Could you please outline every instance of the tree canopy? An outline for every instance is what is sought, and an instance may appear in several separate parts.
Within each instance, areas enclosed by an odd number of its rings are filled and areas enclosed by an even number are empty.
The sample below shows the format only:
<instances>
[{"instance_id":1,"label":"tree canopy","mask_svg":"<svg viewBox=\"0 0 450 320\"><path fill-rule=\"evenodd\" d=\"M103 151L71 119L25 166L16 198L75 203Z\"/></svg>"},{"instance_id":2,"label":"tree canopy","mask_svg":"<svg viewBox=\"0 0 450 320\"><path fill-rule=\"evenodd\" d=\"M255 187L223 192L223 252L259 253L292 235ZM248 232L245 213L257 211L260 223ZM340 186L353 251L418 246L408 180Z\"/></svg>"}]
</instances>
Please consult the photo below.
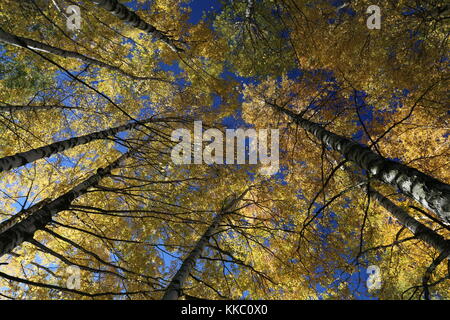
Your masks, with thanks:
<instances>
[{"instance_id":1,"label":"tree canopy","mask_svg":"<svg viewBox=\"0 0 450 320\"><path fill-rule=\"evenodd\" d=\"M450 6L443 0L377 0L381 15L380 28L368 28L372 1L286 0L138 0L128 1L106 0L1 0L0 13L0 299L450 299L450 251L449 32ZM275 146L273 132L268 142L271 157L279 149L279 168L275 174L265 174L260 151L257 163L196 162L195 150L218 142L218 133L241 128L259 133L277 128L280 142ZM194 132L192 160L185 164L173 162L174 132ZM255 138L248 137L232 157L251 150ZM198 147L194 133L196 121L202 121L204 136ZM78 19L79 26L69 28Z\"/></svg>"}]
</instances>

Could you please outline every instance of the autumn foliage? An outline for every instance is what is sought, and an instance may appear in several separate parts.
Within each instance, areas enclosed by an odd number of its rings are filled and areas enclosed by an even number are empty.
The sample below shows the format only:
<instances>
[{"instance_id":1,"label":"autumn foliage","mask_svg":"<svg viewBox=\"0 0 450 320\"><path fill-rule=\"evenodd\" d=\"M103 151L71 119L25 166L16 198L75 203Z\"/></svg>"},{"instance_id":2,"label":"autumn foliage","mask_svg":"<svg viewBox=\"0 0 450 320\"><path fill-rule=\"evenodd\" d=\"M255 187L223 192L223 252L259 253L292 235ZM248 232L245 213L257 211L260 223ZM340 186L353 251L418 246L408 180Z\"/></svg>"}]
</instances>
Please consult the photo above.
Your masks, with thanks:
<instances>
[{"instance_id":1,"label":"autumn foliage","mask_svg":"<svg viewBox=\"0 0 450 320\"><path fill-rule=\"evenodd\" d=\"M0 10L0 249L15 244L0 257L0 299L162 299L169 287L179 299L449 299L450 212L449 71L448 23L450 12L446 1L377 1L382 16L381 29L367 29L368 8L373 1L247 0L221 0L197 19L192 18L201 8L188 0L120 1L129 13L113 14L98 1L2 0ZM260 173L260 164L231 165L205 164L175 165L171 158L173 129L193 129L193 122L201 120L205 128L231 128L280 129L280 172L269 177ZM300 118L364 147L385 160L403 164L408 169L391 184L371 172L301 124ZM80 7L81 29L67 31L68 5ZM124 21L132 12L148 24L145 30ZM373 288L371 266L380 271L381 286ZM417 172L433 181L424 187L413 178ZM74 274L69 267L79 269L79 283L68 283ZM81 143L77 138L99 131L104 132ZM46 151L27 161L29 155L42 146ZM182 279L180 288L170 283L177 275ZM45 148L57 141L66 141L64 146ZM14 168L4 164L16 155ZM382 206L385 197L396 209ZM404 191L409 183L416 198ZM434 199L440 208L423 204Z\"/></svg>"}]
</instances>

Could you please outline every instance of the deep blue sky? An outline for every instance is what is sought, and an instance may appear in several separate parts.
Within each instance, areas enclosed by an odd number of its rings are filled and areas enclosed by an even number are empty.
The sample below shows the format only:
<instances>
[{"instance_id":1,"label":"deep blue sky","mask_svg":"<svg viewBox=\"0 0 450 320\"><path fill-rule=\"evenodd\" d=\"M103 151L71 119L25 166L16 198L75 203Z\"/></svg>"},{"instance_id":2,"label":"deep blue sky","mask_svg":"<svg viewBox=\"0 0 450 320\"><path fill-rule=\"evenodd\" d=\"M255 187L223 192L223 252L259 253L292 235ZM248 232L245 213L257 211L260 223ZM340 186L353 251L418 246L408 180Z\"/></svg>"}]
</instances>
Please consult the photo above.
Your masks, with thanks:
<instances>
[{"instance_id":1,"label":"deep blue sky","mask_svg":"<svg viewBox=\"0 0 450 320\"><path fill-rule=\"evenodd\" d=\"M220 1L214 0L191 0L188 5L191 9L192 10L189 22L194 23L198 23L201 19L204 13L216 13L220 12L222 6L221 5Z\"/></svg>"}]
</instances>

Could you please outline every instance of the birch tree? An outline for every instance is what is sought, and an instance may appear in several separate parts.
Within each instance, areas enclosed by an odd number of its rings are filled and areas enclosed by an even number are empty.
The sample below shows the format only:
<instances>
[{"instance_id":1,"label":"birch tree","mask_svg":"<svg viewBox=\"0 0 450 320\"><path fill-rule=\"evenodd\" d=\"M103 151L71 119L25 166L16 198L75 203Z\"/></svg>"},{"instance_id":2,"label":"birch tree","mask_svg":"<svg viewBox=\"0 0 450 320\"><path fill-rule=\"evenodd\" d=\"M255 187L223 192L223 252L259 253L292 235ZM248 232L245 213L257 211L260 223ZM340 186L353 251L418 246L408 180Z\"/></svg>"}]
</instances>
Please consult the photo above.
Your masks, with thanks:
<instances>
[{"instance_id":1,"label":"birch tree","mask_svg":"<svg viewBox=\"0 0 450 320\"><path fill-rule=\"evenodd\" d=\"M248 189L240 195L232 195L225 199L223 206L217 213L212 222L205 232L195 244L192 250L183 261L177 272L173 277L166 289L162 300L178 300L181 295L184 284L190 273L193 269L202 252L212 236L216 233L220 224L226 215L231 214L236 210L240 202L248 191Z\"/></svg>"},{"instance_id":2,"label":"birch tree","mask_svg":"<svg viewBox=\"0 0 450 320\"><path fill-rule=\"evenodd\" d=\"M52 220L52 216L60 212L68 209L72 201L78 197L84 194L91 188L98 184L100 180L110 174L112 170L121 166L124 162L134 151L129 151L118 158L105 168L99 168L97 172L64 194L56 198L47 204L43 205L40 209L26 217L3 232L0 236L0 256L8 253L25 241L32 239L36 231L46 226Z\"/></svg>"},{"instance_id":3,"label":"birch tree","mask_svg":"<svg viewBox=\"0 0 450 320\"><path fill-rule=\"evenodd\" d=\"M436 213L443 222L450 225L450 186L434 178L408 166L384 158L367 148L344 137L332 133L315 123L303 118L289 110L281 108L274 104L269 102L269 104L277 110L289 116L300 126L312 134L326 145L339 152L347 159L356 163L362 168L368 171L373 177L400 189L405 194L412 198L428 209Z\"/></svg>"},{"instance_id":4,"label":"birch tree","mask_svg":"<svg viewBox=\"0 0 450 320\"><path fill-rule=\"evenodd\" d=\"M129 130L146 124L152 122L157 122L161 121L153 118L149 118L141 121L130 122L128 124L108 129L77 137L72 138L57 142L38 148L24 152L18 153L14 155L1 158L0 161L0 172L5 171L22 166L35 161L72 148L76 146L86 144L94 140L105 139L123 131Z\"/></svg>"},{"instance_id":5,"label":"birch tree","mask_svg":"<svg viewBox=\"0 0 450 320\"><path fill-rule=\"evenodd\" d=\"M134 12L130 10L125 6L116 0L90 0L95 4L100 7L108 11L117 17L124 22L128 23L134 27L144 31L148 33L158 40L162 41L169 46L170 49L176 52L181 52L185 50L176 45L174 40L168 36L163 32L159 30L154 26L148 23L143 20Z\"/></svg>"},{"instance_id":6,"label":"birch tree","mask_svg":"<svg viewBox=\"0 0 450 320\"><path fill-rule=\"evenodd\" d=\"M73 58L78 60L89 65L95 65L104 68L108 69L114 72L117 72L134 80L156 80L163 81L165 80L160 78L154 77L142 77L130 74L117 67L79 53L78 52L66 50L59 48L37 41L27 38L17 36L6 31L0 27L0 41L4 42L4 43L24 48L29 48L35 50L60 56L66 58Z\"/></svg>"}]
</instances>

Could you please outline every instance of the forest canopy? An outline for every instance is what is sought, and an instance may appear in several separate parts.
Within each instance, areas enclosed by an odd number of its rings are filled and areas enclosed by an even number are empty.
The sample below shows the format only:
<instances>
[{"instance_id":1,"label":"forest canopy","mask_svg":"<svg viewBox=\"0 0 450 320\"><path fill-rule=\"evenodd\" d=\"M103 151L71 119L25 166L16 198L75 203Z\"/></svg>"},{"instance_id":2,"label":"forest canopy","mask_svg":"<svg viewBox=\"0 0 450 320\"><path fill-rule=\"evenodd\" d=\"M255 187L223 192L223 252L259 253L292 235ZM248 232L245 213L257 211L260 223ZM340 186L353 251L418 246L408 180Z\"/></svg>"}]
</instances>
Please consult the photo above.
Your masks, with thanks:
<instances>
[{"instance_id":1,"label":"forest canopy","mask_svg":"<svg viewBox=\"0 0 450 320\"><path fill-rule=\"evenodd\" d=\"M0 0L0 299L256 299L279 300L328 299L450 299L450 139L449 58L450 5L442 0L147 0L118 1L114 0Z\"/></svg>"}]
</instances>

